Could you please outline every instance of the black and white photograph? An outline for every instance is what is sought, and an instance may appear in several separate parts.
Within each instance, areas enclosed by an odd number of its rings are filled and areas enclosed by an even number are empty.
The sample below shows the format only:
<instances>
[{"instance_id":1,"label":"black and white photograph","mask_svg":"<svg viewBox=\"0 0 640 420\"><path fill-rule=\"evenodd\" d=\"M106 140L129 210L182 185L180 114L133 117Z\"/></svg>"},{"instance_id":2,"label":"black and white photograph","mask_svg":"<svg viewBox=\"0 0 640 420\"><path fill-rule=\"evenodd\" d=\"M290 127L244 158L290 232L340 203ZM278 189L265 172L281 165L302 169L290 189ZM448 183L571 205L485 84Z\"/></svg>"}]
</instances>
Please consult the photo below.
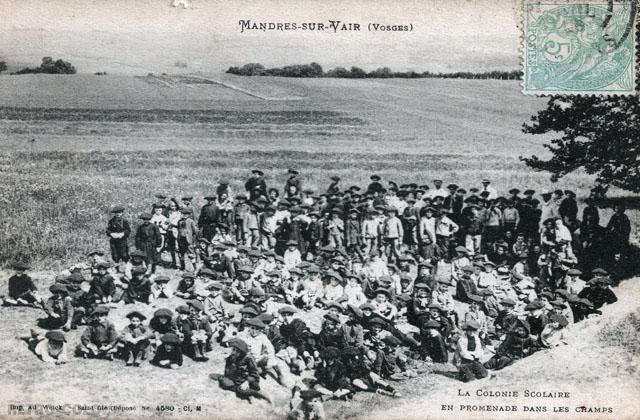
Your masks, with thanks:
<instances>
[{"instance_id":1,"label":"black and white photograph","mask_svg":"<svg viewBox=\"0 0 640 420\"><path fill-rule=\"evenodd\" d=\"M258 0L0 0L0 418L149 418L326 420L333 419L635 419L640 411L640 102L638 94L638 2L634 0Z\"/></svg>"}]
</instances>

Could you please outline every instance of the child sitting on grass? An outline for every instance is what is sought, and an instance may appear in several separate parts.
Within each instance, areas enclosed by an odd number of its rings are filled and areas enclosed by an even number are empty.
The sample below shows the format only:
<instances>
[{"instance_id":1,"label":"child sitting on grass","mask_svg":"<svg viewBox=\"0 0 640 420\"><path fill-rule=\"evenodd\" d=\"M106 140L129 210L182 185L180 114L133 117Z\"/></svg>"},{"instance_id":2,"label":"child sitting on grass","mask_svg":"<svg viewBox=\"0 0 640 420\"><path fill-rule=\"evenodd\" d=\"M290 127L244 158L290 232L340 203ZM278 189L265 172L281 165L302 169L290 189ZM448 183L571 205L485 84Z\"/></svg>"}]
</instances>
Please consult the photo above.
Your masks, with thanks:
<instances>
[{"instance_id":1,"label":"child sitting on grass","mask_svg":"<svg viewBox=\"0 0 640 420\"><path fill-rule=\"evenodd\" d=\"M224 375L216 374L210 374L209 377L213 380L218 381L220 388L235 392L238 397L251 401L251 397L265 400L271 404L271 399L260 391L260 378L257 367L253 358L249 353L248 345L241 339L234 338L229 342L232 352L225 360L225 366Z\"/></svg>"},{"instance_id":2,"label":"child sitting on grass","mask_svg":"<svg viewBox=\"0 0 640 420\"><path fill-rule=\"evenodd\" d=\"M181 341L177 334L169 333L164 335L160 338L161 344L159 345L154 357L151 362L155 366L171 369L177 369L181 367L183 363L183 357L181 349Z\"/></svg>"},{"instance_id":3,"label":"child sitting on grass","mask_svg":"<svg viewBox=\"0 0 640 420\"><path fill-rule=\"evenodd\" d=\"M123 347L123 354L126 360L126 365L129 366L139 367L140 363L139 360L145 357L146 350L149 345L148 331L141 323L147 318L138 311L133 311L126 315L130 322L130 324L125 328L121 337L121 344Z\"/></svg>"},{"instance_id":4,"label":"child sitting on grass","mask_svg":"<svg viewBox=\"0 0 640 420\"><path fill-rule=\"evenodd\" d=\"M107 319L109 311L109 309L103 306L98 306L91 314L92 321L82 335L81 342L76 349L77 353L84 358L98 358L112 360L117 350L118 335L115 327L113 323Z\"/></svg>"},{"instance_id":5,"label":"child sitting on grass","mask_svg":"<svg viewBox=\"0 0 640 420\"><path fill-rule=\"evenodd\" d=\"M68 361L67 356L68 352L65 335L60 331L55 330L48 332L42 336L31 329L31 336L28 340L29 349L35 353L43 362L59 365L64 364Z\"/></svg>"},{"instance_id":6,"label":"child sitting on grass","mask_svg":"<svg viewBox=\"0 0 640 420\"><path fill-rule=\"evenodd\" d=\"M8 283L8 296L2 298L4 306L27 306L44 307L44 300L38 293L37 289L31 277L26 272L31 267L24 263L16 263L13 267L15 271L14 275L9 278Z\"/></svg>"}]
</instances>

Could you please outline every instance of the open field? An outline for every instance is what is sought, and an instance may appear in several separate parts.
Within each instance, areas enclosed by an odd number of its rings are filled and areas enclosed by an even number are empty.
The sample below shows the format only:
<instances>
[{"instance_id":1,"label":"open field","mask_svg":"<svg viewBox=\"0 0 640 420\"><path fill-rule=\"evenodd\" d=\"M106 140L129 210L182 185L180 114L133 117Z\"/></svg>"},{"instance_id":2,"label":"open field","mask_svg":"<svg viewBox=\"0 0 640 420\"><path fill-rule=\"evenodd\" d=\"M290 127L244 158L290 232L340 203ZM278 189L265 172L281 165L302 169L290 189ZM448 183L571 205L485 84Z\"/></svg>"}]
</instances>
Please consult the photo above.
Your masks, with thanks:
<instances>
[{"instance_id":1,"label":"open field","mask_svg":"<svg viewBox=\"0 0 640 420\"><path fill-rule=\"evenodd\" d=\"M107 247L104 231L110 205L124 203L130 218L149 207L155 193L164 192L171 195L194 194L196 207L222 176L231 180L233 189L238 192L251 167L264 168L268 185L282 187L288 166L301 168L304 185L319 191L327 186L329 175L340 175L345 185L365 185L374 171L388 180L428 183L436 176L467 187L479 184L480 177L490 177L500 192L515 186L539 190L549 186L547 174L529 171L516 156L544 152L541 145L546 139L520 133L521 124L545 104L544 99L521 96L517 82L462 80L376 80L245 78L224 74L206 77L266 97L297 97L293 100L263 100L234 89L214 84L184 83L184 78L107 76L1 76L0 81L3 97L0 101L0 167L5 181L0 187L0 217L7 222L0 235L0 265L27 255L39 268L56 268L75 261L90 249ZM573 174L557 183L559 187L573 187L581 199L587 194L591 179ZM629 212L638 234L638 211Z\"/></svg>"},{"instance_id":2,"label":"open field","mask_svg":"<svg viewBox=\"0 0 640 420\"><path fill-rule=\"evenodd\" d=\"M57 270L79 261L90 248L108 249L105 229L110 205L124 204L135 229L135 214L149 209L155 194L194 195L196 207L221 177L229 178L233 191L239 191L252 166L265 169L267 184L282 188L288 167L301 168L303 184L318 191L327 187L329 175L341 175L344 185L365 185L374 171L387 180L428 183L436 176L466 187L477 186L481 177L490 177L501 193L512 187L541 189L549 186L548 174L531 172L516 157L541 152L545 139L521 134L520 125L545 104L544 99L521 96L517 82L458 80L374 80L241 78L225 75L206 76L264 97L289 99L267 101L221 85L185 83L171 79L110 76L29 76L0 76L0 143L4 146L0 152L0 217L4 223L0 235L0 267L20 257L30 258L37 270L38 287L45 290ZM0 331L2 402L151 405L161 404L202 405L209 416L232 413L239 418L275 418L284 415L288 392L269 379L263 387L277 399L276 405L240 403L232 393L220 391L205 374L221 371L225 352L212 352L212 360L203 365L188 360L177 381L171 373L144 365L133 374L104 361L73 360L70 365L46 370L16 337L24 336L40 314L34 308L0 309L5 326ZM352 418L387 409L389 417L398 413L425 413L440 406L432 402L452 395L461 383L444 375L429 374L397 385L406 398L398 400L369 394L357 395L351 404L328 402L326 409L330 418ZM594 322L579 333L590 340L580 342L584 363L568 385L577 387L582 376L599 368L607 354L621 349L595 341ZM531 357L531 363L554 359L539 372L560 385L567 373L558 366L576 357L574 352L564 349ZM607 383L637 381L637 372L626 368L637 364L637 359L621 353L624 362L614 366ZM575 189L581 201L588 192L591 179L574 173L557 184ZM504 381L527 383L516 366L503 370ZM625 301L611 307L632 310L637 301L637 286ZM629 212L636 241L640 222L637 208ZM5 293L7 271L0 271L0 294ZM611 210L602 211L602 220L607 221ZM80 330L69 334L75 344ZM532 363L525 371L537 371Z\"/></svg>"}]
</instances>

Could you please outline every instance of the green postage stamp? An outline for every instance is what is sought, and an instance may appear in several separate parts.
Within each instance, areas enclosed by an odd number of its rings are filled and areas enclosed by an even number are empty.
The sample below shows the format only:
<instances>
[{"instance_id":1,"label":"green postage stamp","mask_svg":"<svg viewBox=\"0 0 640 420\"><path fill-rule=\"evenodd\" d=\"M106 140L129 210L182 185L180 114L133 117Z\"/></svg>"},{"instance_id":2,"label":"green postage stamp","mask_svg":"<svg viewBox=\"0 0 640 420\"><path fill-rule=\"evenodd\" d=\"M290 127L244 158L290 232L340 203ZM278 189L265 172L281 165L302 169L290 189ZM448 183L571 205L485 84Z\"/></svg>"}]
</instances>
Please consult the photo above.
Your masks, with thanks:
<instances>
[{"instance_id":1,"label":"green postage stamp","mask_svg":"<svg viewBox=\"0 0 640 420\"><path fill-rule=\"evenodd\" d=\"M636 38L635 21L637 5L635 1L608 1L600 3L535 2L524 0L523 32L523 91L527 94L549 95L554 94L634 94L636 86Z\"/></svg>"}]
</instances>

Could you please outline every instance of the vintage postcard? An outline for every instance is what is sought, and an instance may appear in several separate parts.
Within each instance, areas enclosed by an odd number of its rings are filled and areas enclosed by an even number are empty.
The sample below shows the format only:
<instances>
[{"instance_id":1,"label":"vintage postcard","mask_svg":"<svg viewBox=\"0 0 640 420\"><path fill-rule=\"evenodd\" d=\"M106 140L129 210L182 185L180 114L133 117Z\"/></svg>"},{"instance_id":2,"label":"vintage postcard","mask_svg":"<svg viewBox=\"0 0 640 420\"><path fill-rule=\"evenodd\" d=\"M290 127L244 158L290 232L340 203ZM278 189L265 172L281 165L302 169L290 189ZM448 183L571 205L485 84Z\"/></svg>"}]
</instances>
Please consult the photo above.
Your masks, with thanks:
<instances>
[{"instance_id":1,"label":"vintage postcard","mask_svg":"<svg viewBox=\"0 0 640 420\"><path fill-rule=\"evenodd\" d=\"M640 105L638 94L638 2L634 0L264 0L0 0L0 419L54 418L333 419L636 419L640 410Z\"/></svg>"}]
</instances>

